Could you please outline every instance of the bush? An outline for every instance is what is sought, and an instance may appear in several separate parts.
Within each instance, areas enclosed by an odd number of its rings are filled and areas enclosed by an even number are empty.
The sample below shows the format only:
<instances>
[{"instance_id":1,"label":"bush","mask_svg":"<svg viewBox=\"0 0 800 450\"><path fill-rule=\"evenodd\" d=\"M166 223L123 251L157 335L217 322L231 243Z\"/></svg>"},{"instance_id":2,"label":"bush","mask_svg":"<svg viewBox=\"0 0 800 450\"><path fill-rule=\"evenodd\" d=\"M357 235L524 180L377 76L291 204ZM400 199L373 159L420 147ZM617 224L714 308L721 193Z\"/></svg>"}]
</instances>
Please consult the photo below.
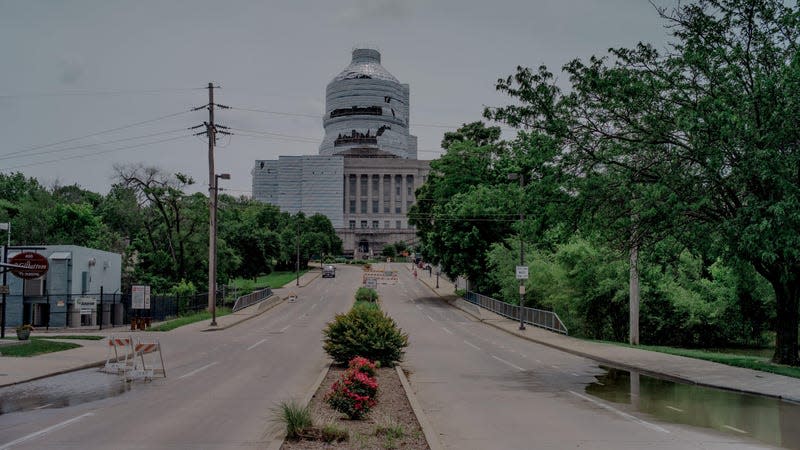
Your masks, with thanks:
<instances>
[{"instance_id":1,"label":"bush","mask_svg":"<svg viewBox=\"0 0 800 450\"><path fill-rule=\"evenodd\" d=\"M403 358L404 349L408 344L408 336L399 329L393 319L378 309L367 305L361 306L357 304L346 314L339 314L329 323L324 331L324 349L333 359L336 363L344 365L356 356L361 356L373 361L378 361L383 366L392 367Z\"/></svg>"},{"instance_id":2,"label":"bush","mask_svg":"<svg viewBox=\"0 0 800 450\"><path fill-rule=\"evenodd\" d=\"M353 308L364 308L377 311L381 309L380 308L377 303L364 301L358 301L354 304Z\"/></svg>"},{"instance_id":3,"label":"bush","mask_svg":"<svg viewBox=\"0 0 800 450\"><path fill-rule=\"evenodd\" d=\"M349 365L349 369L362 372L371 377L375 377L377 368L376 364L369 360L359 356L357 356L350 360Z\"/></svg>"},{"instance_id":4,"label":"bush","mask_svg":"<svg viewBox=\"0 0 800 450\"><path fill-rule=\"evenodd\" d=\"M371 288L359 287L356 292L355 297L355 301L374 302L378 302L378 294L376 290Z\"/></svg>"},{"instance_id":5,"label":"bush","mask_svg":"<svg viewBox=\"0 0 800 450\"><path fill-rule=\"evenodd\" d=\"M378 384L376 379L358 370L348 369L341 378L333 383L330 390L325 399L328 404L335 410L345 414L351 419L362 419L370 410L377 403L375 399L378 388Z\"/></svg>"}]
</instances>

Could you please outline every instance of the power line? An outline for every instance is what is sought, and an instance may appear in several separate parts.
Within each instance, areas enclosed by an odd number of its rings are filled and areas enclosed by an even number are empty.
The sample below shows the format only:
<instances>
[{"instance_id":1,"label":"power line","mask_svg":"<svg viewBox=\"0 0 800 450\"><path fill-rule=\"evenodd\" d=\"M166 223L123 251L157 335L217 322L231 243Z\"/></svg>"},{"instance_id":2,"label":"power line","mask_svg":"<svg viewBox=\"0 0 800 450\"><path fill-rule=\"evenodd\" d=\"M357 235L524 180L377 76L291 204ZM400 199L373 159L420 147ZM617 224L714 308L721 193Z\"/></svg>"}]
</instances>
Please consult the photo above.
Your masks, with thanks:
<instances>
[{"instance_id":1,"label":"power line","mask_svg":"<svg viewBox=\"0 0 800 450\"><path fill-rule=\"evenodd\" d=\"M93 147L139 139L173 133L180 131L185 131L185 128L181 128L172 130L155 133L144 135L125 138L115 140L96 143L75 146L39 152L29 153L15 157L14 154L4 156L0 156L0 160L4 160L16 158L24 158L67 151L84 148Z\"/></svg>"},{"instance_id":2,"label":"power line","mask_svg":"<svg viewBox=\"0 0 800 450\"><path fill-rule=\"evenodd\" d=\"M290 139L300 139L316 143L321 141L320 139L303 136L291 135L285 134L266 131L250 130L231 127L232 130L240 131L249 133L260 134Z\"/></svg>"},{"instance_id":3,"label":"power line","mask_svg":"<svg viewBox=\"0 0 800 450\"><path fill-rule=\"evenodd\" d=\"M119 95L150 94L158 94L166 92L179 92L192 91L205 88L165 88L130 90L78 90L54 92L27 93L7 94L0 94L0 98L42 97L75 96L96 96Z\"/></svg>"},{"instance_id":4,"label":"power line","mask_svg":"<svg viewBox=\"0 0 800 450\"><path fill-rule=\"evenodd\" d=\"M44 148L50 147L91 137L109 133L150 123L184 114L190 113L192 111L189 110L166 115L117 127L96 132L82 136L67 139L47 144L30 147L3 155L4 156L9 156L27 152L32 150L36 150Z\"/></svg>"},{"instance_id":5,"label":"power line","mask_svg":"<svg viewBox=\"0 0 800 450\"><path fill-rule=\"evenodd\" d=\"M8 171L28 167L75 159L78 159L90 156L109 153L129 149L147 146L160 143L172 141L189 137L189 135L184 135L145 143L128 146L125 146L113 149L89 153L67 157L44 161L0 169L0 171Z\"/></svg>"}]
</instances>

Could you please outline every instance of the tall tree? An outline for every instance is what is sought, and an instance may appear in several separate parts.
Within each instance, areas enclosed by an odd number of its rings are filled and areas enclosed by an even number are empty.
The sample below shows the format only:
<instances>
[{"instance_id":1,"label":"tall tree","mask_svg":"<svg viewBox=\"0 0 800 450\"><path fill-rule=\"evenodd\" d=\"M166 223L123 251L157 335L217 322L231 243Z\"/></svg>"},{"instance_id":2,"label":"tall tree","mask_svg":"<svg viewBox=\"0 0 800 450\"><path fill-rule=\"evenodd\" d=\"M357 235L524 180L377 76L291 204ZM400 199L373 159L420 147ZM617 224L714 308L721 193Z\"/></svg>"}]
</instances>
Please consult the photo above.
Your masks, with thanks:
<instances>
[{"instance_id":1,"label":"tall tree","mask_svg":"<svg viewBox=\"0 0 800 450\"><path fill-rule=\"evenodd\" d=\"M569 167L579 176L604 178L608 173L624 174L654 188L654 195L638 196L631 207L667 218L662 224L681 234L690 245L707 246L706 237L720 235L719 250L749 263L774 287L777 306L775 363L800 365L798 350L798 301L800 297L800 188L800 119L796 113L800 100L800 58L797 53L800 30L800 9L778 0L699 0L670 10L658 10L670 28L674 41L665 53L643 43L632 49L611 49L613 61L594 57L587 62L575 60L564 67L572 83L568 92L561 91L545 67L536 72L520 67L515 75L498 81L498 89L518 99L520 103L487 112L492 118L553 136L563 145L559 163Z\"/></svg>"}]
</instances>

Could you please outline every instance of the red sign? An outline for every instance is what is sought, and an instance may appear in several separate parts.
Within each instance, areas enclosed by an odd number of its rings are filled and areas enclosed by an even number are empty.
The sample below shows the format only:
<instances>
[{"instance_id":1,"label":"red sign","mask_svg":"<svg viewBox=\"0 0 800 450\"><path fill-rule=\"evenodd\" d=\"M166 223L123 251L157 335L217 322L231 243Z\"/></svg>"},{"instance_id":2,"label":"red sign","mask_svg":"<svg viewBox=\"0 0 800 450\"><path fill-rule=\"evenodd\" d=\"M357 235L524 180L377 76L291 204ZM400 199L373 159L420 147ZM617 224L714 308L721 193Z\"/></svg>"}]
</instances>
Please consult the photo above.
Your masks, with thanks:
<instances>
[{"instance_id":1,"label":"red sign","mask_svg":"<svg viewBox=\"0 0 800 450\"><path fill-rule=\"evenodd\" d=\"M49 265L47 258L40 254L33 252L23 252L14 256L9 260L9 264L18 266L22 266L22 268L11 269L11 272L18 277L27 280L38 278L47 273Z\"/></svg>"}]
</instances>

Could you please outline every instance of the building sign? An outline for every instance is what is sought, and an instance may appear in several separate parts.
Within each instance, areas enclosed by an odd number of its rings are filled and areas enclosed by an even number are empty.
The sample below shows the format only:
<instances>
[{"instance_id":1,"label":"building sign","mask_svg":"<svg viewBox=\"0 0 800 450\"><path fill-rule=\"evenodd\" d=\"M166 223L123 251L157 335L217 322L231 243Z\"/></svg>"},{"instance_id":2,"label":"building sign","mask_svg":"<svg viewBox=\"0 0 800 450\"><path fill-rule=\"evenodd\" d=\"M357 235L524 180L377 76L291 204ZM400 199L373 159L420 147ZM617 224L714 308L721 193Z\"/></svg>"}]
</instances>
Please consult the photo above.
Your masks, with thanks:
<instances>
[{"instance_id":1,"label":"building sign","mask_svg":"<svg viewBox=\"0 0 800 450\"><path fill-rule=\"evenodd\" d=\"M47 258L38 253L28 251L17 254L9 260L10 265L21 266L21 268L14 268L10 270L15 276L27 280L37 279L47 273L49 265Z\"/></svg>"},{"instance_id":2,"label":"building sign","mask_svg":"<svg viewBox=\"0 0 800 450\"><path fill-rule=\"evenodd\" d=\"M81 315L88 314L92 314L96 311L97 299L90 297L77 297L74 301L74 308L79 310Z\"/></svg>"},{"instance_id":3,"label":"building sign","mask_svg":"<svg viewBox=\"0 0 800 450\"><path fill-rule=\"evenodd\" d=\"M133 285L132 288L132 309L150 309L150 286L146 285Z\"/></svg>"}]
</instances>

